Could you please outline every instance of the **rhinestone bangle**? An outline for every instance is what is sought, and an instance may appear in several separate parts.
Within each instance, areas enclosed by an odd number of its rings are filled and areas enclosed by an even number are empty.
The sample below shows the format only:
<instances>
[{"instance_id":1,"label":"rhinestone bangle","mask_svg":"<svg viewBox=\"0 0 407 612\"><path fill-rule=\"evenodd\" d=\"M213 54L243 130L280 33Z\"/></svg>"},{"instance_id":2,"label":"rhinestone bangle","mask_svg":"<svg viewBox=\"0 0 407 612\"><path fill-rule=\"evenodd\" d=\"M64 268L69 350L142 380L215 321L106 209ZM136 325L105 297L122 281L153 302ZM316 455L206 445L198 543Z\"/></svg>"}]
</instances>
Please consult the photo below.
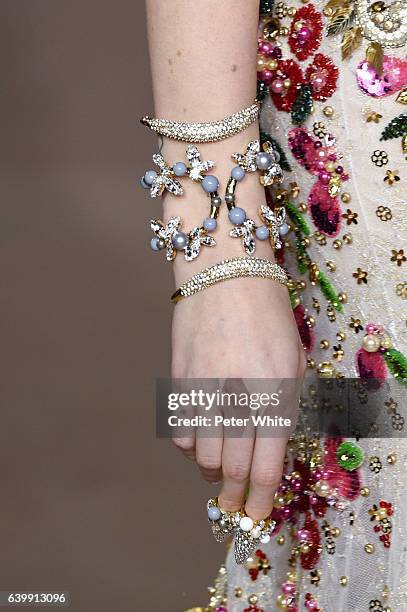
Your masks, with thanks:
<instances>
[{"instance_id":1,"label":"rhinestone bangle","mask_svg":"<svg viewBox=\"0 0 407 612\"><path fill-rule=\"evenodd\" d=\"M227 259L219 263L204 269L192 277L181 286L171 297L172 303L177 303L185 297L193 295L217 283L230 279L242 277L258 277L270 279L287 286L288 278L286 272L277 264L269 260L255 257L238 257L231 259Z\"/></svg>"},{"instance_id":2,"label":"rhinestone bangle","mask_svg":"<svg viewBox=\"0 0 407 612\"><path fill-rule=\"evenodd\" d=\"M260 110L258 102L222 120L203 123L191 123L153 118L146 116L141 119L141 123L160 135L176 140L193 143L199 143L216 142L225 139L243 131L258 119Z\"/></svg>"}]
</instances>

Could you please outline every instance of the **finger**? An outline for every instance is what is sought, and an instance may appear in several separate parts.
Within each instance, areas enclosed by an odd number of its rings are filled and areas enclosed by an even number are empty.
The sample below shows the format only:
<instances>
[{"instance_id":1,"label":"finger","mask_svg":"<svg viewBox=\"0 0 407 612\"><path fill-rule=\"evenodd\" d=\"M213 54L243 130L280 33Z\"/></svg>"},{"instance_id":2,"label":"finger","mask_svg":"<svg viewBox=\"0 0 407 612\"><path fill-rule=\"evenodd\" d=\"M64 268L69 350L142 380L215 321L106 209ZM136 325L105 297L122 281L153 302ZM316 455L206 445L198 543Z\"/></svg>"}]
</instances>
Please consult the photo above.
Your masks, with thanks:
<instances>
[{"instance_id":1,"label":"finger","mask_svg":"<svg viewBox=\"0 0 407 612\"><path fill-rule=\"evenodd\" d=\"M245 493L248 485L253 451L254 441L252 436L236 438L225 437L223 443L222 460L223 482L221 491L219 495L219 505L223 510L234 511L241 509L244 503Z\"/></svg>"},{"instance_id":2,"label":"finger","mask_svg":"<svg viewBox=\"0 0 407 612\"><path fill-rule=\"evenodd\" d=\"M211 483L215 483L221 481L222 477L222 454L223 440L221 436L215 438L203 437L198 435L196 441L196 460L204 479Z\"/></svg>"},{"instance_id":3,"label":"finger","mask_svg":"<svg viewBox=\"0 0 407 612\"><path fill-rule=\"evenodd\" d=\"M196 456L196 449L195 436L190 437L173 437L172 440L173 444L183 453L185 457L195 462Z\"/></svg>"},{"instance_id":4,"label":"finger","mask_svg":"<svg viewBox=\"0 0 407 612\"><path fill-rule=\"evenodd\" d=\"M274 497L275 493L279 486L283 469L287 440L286 438L257 438L254 448L250 477L250 486L249 495L245 506L247 514L255 520L267 518L271 513L273 507Z\"/></svg>"}]
</instances>

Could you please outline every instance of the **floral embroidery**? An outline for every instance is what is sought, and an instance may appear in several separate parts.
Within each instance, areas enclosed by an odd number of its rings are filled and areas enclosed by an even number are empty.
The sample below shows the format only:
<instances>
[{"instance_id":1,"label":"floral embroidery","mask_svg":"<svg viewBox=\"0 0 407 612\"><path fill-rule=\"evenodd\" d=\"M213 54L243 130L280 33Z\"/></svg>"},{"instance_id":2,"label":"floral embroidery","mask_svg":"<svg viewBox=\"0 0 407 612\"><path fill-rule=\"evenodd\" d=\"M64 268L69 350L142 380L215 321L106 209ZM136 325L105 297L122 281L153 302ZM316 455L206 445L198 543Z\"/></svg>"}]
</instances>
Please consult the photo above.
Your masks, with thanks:
<instances>
[{"instance_id":1,"label":"floral embroidery","mask_svg":"<svg viewBox=\"0 0 407 612\"><path fill-rule=\"evenodd\" d=\"M301 61L307 59L320 45L322 38L322 31L323 27L321 14L317 12L312 4L310 4L296 11L295 17L291 24L288 41L290 48L294 55Z\"/></svg>"}]
</instances>

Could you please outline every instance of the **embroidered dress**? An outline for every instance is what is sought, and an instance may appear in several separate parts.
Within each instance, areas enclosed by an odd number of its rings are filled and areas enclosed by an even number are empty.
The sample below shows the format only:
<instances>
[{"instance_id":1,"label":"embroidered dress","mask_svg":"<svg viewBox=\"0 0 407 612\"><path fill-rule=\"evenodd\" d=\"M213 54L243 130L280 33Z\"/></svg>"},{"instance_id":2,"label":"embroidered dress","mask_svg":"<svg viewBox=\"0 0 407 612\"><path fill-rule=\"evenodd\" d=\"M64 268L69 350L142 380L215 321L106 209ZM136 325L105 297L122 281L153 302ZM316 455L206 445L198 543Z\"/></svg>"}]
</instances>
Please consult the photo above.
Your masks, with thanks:
<instances>
[{"instance_id":1,"label":"embroidered dress","mask_svg":"<svg viewBox=\"0 0 407 612\"><path fill-rule=\"evenodd\" d=\"M278 149L286 178L282 189L268 194L269 205L284 201L293 231L287 236L280 261L290 273L292 303L311 370L324 376L393 379L400 390L385 400L382 411L396 433L404 430L405 386L407 379L407 223L406 204L407 156L407 1L380 2L354 0L277 3L263 0L259 34L258 91L263 103L261 121L262 137ZM399 612L407 610L407 498L406 494L407 442L402 438L344 440L339 438L297 439L288 444L288 464L273 511L279 524L269 543L263 544L242 567L235 565L232 548L215 582L207 609L222 612L270 612L275 610L329 612Z\"/></svg>"}]
</instances>

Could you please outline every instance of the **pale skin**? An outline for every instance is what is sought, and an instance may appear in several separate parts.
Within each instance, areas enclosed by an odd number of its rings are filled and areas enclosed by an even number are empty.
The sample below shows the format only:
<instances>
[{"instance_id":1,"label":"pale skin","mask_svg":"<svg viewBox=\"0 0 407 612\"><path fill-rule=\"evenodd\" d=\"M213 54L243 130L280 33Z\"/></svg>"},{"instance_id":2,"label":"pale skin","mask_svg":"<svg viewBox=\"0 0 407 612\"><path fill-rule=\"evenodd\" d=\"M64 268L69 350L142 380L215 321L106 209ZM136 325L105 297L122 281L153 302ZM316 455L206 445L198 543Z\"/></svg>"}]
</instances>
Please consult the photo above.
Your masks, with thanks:
<instances>
[{"instance_id":1,"label":"pale skin","mask_svg":"<svg viewBox=\"0 0 407 612\"><path fill-rule=\"evenodd\" d=\"M257 91L255 66L257 47L258 0L147 0L148 28L156 117L189 121L210 121L225 117L251 104ZM177 378L302 378L305 368L305 358L285 287L264 279L244 278L221 283L181 302L174 308L172 375ZM204 478L210 482L220 482L219 505L225 510L235 511L243 506L247 486L250 491L245 506L247 514L254 519L266 518L272 510L274 495L280 481L285 453L286 440L262 438L198 438L173 440L187 457L196 461ZM226 258L243 255L241 241L230 237L226 206L223 204L214 236L218 246L203 249L198 259L189 264L179 255L173 265L176 286L207 266ZM225 141L198 145L203 158L217 161L213 173L220 179L222 196L233 164L231 153L243 152L249 141L258 138L258 124L253 124L249 129ZM209 209L208 200L199 185L184 182L185 194L182 198L164 197L164 220L180 214L187 229L201 224ZM245 178L238 188L237 203L245 209L249 217L258 221L258 207L265 201L263 188L254 174ZM184 160L187 144L164 139L163 154L168 163ZM257 241L256 256L274 259L270 243Z\"/></svg>"}]
</instances>

